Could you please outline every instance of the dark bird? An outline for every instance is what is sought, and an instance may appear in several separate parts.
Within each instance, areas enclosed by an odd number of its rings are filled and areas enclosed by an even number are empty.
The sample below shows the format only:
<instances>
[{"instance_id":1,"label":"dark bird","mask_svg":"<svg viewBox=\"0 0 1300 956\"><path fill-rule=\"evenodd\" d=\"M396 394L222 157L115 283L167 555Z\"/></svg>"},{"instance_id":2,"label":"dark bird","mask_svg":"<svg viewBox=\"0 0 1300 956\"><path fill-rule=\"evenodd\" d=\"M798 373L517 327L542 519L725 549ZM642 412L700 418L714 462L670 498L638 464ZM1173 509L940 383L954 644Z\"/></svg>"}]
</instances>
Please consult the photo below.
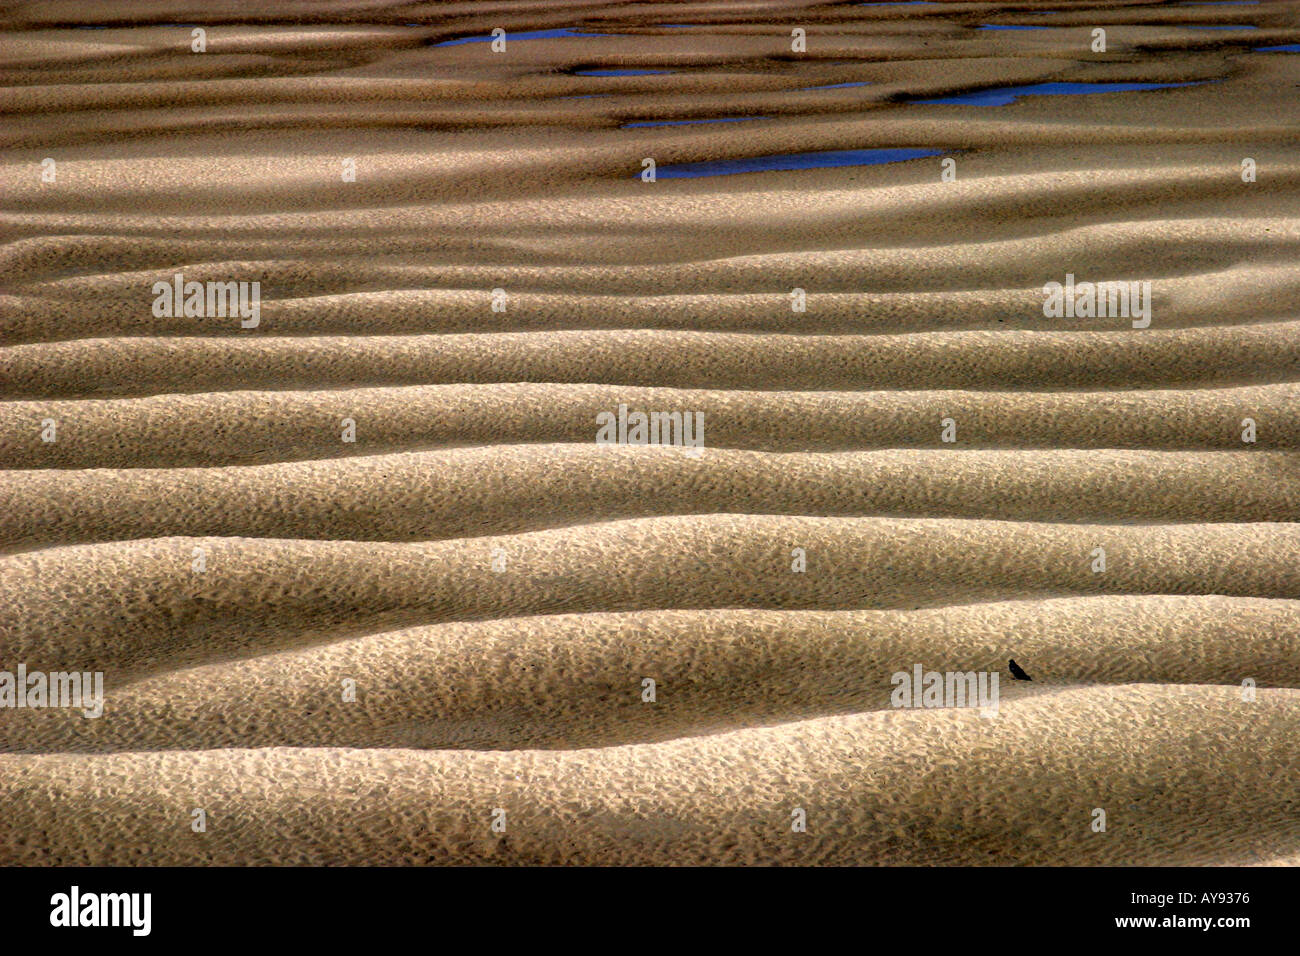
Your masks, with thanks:
<instances>
[{"instance_id":1,"label":"dark bird","mask_svg":"<svg viewBox=\"0 0 1300 956\"><path fill-rule=\"evenodd\" d=\"M1022 668L1017 665L1014 659L1009 659L1008 663L1009 669L1014 679L1019 680L1031 681L1032 679Z\"/></svg>"}]
</instances>

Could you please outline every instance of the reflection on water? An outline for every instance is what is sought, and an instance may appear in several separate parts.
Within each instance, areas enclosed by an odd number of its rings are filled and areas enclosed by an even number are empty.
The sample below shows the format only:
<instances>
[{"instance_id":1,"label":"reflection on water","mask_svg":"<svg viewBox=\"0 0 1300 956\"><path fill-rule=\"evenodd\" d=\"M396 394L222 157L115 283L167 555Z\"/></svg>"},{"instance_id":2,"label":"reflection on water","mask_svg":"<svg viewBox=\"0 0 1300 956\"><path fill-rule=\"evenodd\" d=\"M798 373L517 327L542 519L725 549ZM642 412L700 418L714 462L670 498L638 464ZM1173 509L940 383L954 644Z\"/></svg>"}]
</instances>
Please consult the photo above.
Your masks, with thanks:
<instances>
[{"instance_id":1,"label":"reflection on water","mask_svg":"<svg viewBox=\"0 0 1300 956\"><path fill-rule=\"evenodd\" d=\"M928 104L955 104L989 106L1008 105L1021 96L1058 95L1080 95L1160 89L1198 85L1203 81L1179 83L1101 83L1055 82L980 90L948 97L913 101Z\"/></svg>"},{"instance_id":2,"label":"reflection on water","mask_svg":"<svg viewBox=\"0 0 1300 956\"><path fill-rule=\"evenodd\" d=\"M556 38L598 37L611 36L606 34L584 33L565 28L548 30L517 32L507 32L505 39L509 41ZM458 38L431 45L441 47L471 43L490 42L494 39L491 35Z\"/></svg>"},{"instance_id":3,"label":"reflection on water","mask_svg":"<svg viewBox=\"0 0 1300 956\"><path fill-rule=\"evenodd\" d=\"M779 170L795 170L892 163L940 155L945 151L936 149L895 148L878 149L842 150L772 155L684 164L661 167L657 170L657 178L688 178Z\"/></svg>"}]
</instances>

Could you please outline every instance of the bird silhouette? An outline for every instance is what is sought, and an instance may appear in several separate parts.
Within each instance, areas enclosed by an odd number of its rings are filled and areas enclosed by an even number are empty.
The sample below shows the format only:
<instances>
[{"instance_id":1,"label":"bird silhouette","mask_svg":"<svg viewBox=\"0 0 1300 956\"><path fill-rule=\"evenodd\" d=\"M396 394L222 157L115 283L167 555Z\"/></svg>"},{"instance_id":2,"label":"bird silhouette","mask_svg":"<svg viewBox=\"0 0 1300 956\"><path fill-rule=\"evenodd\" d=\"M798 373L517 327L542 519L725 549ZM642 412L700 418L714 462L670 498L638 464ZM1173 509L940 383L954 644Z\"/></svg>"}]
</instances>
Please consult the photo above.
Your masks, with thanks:
<instances>
[{"instance_id":1,"label":"bird silhouette","mask_svg":"<svg viewBox=\"0 0 1300 956\"><path fill-rule=\"evenodd\" d=\"M1019 680L1031 681L1032 679L1021 667L1017 665L1014 659L1009 659L1008 663L1010 671L1014 679Z\"/></svg>"}]
</instances>

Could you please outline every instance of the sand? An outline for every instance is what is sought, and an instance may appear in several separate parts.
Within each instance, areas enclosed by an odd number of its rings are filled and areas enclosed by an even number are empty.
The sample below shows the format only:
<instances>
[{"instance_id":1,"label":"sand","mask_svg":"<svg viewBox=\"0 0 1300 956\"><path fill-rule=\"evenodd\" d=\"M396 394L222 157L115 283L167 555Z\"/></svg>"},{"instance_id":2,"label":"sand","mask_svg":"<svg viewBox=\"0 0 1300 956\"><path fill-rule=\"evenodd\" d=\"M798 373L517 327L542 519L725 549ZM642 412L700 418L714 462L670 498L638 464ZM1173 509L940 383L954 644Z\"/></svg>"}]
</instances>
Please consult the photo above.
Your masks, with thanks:
<instances>
[{"instance_id":1,"label":"sand","mask_svg":"<svg viewBox=\"0 0 1300 956\"><path fill-rule=\"evenodd\" d=\"M1254 50L1300 42L1295 5L1029 4L478 4L154 2L11 5L0 30L0 671L102 673L103 716L68 707L0 707L0 864L1288 865L1300 863L1300 167L1300 54ZM943 153L895 163L674 178L671 167L723 159L887 147ZM597 444L597 416L620 408L703 415L702 448ZM1123 315L1044 315L1045 283L1150 282L1150 326ZM187 282L260 282L259 316L160 314L152 287L180 273ZM896 707L894 674L928 671L999 675L997 711L959 705ZM990 88L1049 83L1189 84L1109 94L1023 96L1004 107L916 103ZM464 41L501 26L508 46ZM206 29L206 53L191 52L191 26ZM628 123L745 120L642 128Z\"/></svg>"}]
</instances>

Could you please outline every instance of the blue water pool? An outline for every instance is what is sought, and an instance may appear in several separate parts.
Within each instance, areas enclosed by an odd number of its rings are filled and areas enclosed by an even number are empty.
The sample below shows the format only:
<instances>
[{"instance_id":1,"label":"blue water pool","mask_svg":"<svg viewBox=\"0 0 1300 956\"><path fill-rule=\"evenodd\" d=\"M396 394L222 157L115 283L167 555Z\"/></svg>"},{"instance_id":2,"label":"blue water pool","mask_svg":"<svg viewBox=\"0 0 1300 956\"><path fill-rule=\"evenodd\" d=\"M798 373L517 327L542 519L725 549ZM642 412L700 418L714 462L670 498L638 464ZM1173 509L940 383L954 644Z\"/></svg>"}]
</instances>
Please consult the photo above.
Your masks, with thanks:
<instances>
[{"instance_id":1,"label":"blue water pool","mask_svg":"<svg viewBox=\"0 0 1300 956\"><path fill-rule=\"evenodd\" d=\"M1080 95L1160 89L1199 85L1200 81L1182 83L1093 83L1059 82L981 90L949 97L914 101L926 104L956 104L986 106L997 106L1008 105L1021 96L1056 95Z\"/></svg>"},{"instance_id":2,"label":"blue water pool","mask_svg":"<svg viewBox=\"0 0 1300 956\"><path fill-rule=\"evenodd\" d=\"M783 171L892 163L940 155L945 151L936 149L895 148L882 149L843 150L761 156L683 164L660 167L656 173L659 178L690 178L778 170Z\"/></svg>"},{"instance_id":3,"label":"blue water pool","mask_svg":"<svg viewBox=\"0 0 1300 956\"><path fill-rule=\"evenodd\" d=\"M610 35L578 32L566 28L535 31L506 33L506 41L557 38L601 37ZM481 42L491 42L494 38L490 35L466 37L441 42L433 45L439 47Z\"/></svg>"}]
</instances>

